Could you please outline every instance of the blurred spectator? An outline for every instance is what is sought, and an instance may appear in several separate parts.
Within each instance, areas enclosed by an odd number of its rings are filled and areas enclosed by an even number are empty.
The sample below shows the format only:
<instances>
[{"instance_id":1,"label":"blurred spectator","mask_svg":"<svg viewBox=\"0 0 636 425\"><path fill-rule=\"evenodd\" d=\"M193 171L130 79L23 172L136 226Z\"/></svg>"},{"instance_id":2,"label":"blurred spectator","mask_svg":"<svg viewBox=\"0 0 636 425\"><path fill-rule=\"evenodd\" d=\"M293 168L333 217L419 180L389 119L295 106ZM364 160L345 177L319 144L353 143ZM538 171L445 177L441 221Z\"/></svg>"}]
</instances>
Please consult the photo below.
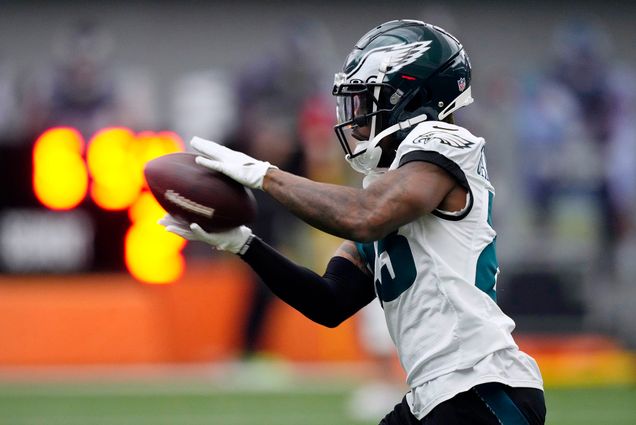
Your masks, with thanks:
<instances>
[{"instance_id":1,"label":"blurred spectator","mask_svg":"<svg viewBox=\"0 0 636 425\"><path fill-rule=\"evenodd\" d=\"M335 184L349 184L353 186L360 186L360 175L354 172L344 159L344 152L340 145L333 128L335 124L335 100L330 96L319 95L308 98L302 107L298 116L299 137L304 153L306 176L313 180ZM297 230L302 232L302 258L298 256L298 260L317 269L325 266L342 241L338 238L309 226L304 226Z\"/></svg>"},{"instance_id":2,"label":"blurred spectator","mask_svg":"<svg viewBox=\"0 0 636 425\"><path fill-rule=\"evenodd\" d=\"M249 139L242 142L244 152L257 158L265 160L277 165L281 168L296 173L303 173L304 164L301 149L290 117L267 115L265 110L261 115L252 115L252 123L259 129L254 131ZM288 252L292 249L298 221L295 217L282 208L262 191L254 191L258 206L258 213L255 222L251 224L254 233L273 246ZM254 284L247 317L244 326L244 336L243 355L247 358L261 350L261 336L269 308L274 298L269 290L254 273Z\"/></svg>"},{"instance_id":3,"label":"blurred spectator","mask_svg":"<svg viewBox=\"0 0 636 425\"><path fill-rule=\"evenodd\" d=\"M621 63L621 55L613 51L607 33L587 22L571 21L560 26L555 33L553 50L548 67L542 74L527 80L518 120L524 186L533 211L538 238L547 249L541 251L547 260L564 272L564 266L574 266L586 282L585 289L588 314L593 326L614 330L621 327L619 317L631 309L621 305L621 299L634 292L632 278L629 285L625 285L625 253L634 252L634 213L636 209L636 119L634 74ZM566 247L558 242L566 229L577 234L579 238Z\"/></svg>"},{"instance_id":4,"label":"blurred spectator","mask_svg":"<svg viewBox=\"0 0 636 425\"><path fill-rule=\"evenodd\" d=\"M634 114L634 75L621 68L622 64L618 62L606 33L586 22L575 21L568 23L557 31L555 43L555 59L550 75L556 83L560 84L571 93L578 105L581 122L592 143L596 145L599 155L592 161L601 165L601 179L596 196L602 206L601 215L603 219L602 240L604 247L610 247L628 232L636 187L636 180L632 178L626 183L624 177L633 177L635 161L634 148L636 141L632 125Z\"/></svg>"},{"instance_id":5,"label":"blurred spectator","mask_svg":"<svg viewBox=\"0 0 636 425\"><path fill-rule=\"evenodd\" d=\"M312 97L308 97L299 110L298 118L299 138L305 153L307 172L308 176L314 180L337 184L344 184L354 178L353 171L344 160L344 153L334 132L334 127L336 122L335 113L335 101L330 95L317 95Z\"/></svg>"},{"instance_id":6,"label":"blurred spectator","mask_svg":"<svg viewBox=\"0 0 636 425\"><path fill-rule=\"evenodd\" d=\"M308 100L331 92L332 63L324 60L331 52L328 36L322 26L315 22L302 20L294 22L279 44L277 50L264 55L261 59L249 64L237 80L238 105L235 131L229 138L228 143L254 157L271 162L281 168L296 174L305 174L305 150L308 145L301 140L310 138L312 121L299 118L312 107ZM255 191L259 209L256 222L252 224L253 231L270 244L294 256L293 252L299 251L296 231L298 220L268 196ZM247 319L244 328L243 355L248 358L259 351L260 339L268 309L273 299L270 291L254 276L254 286Z\"/></svg>"},{"instance_id":7,"label":"blurred spectator","mask_svg":"<svg viewBox=\"0 0 636 425\"><path fill-rule=\"evenodd\" d=\"M546 75L526 79L517 122L520 133L520 156L525 159L519 165L529 203L534 216L534 227L541 231L550 226L555 205L568 189L590 190L600 176L594 160L598 155L589 155L582 164L577 162L581 155L569 155L573 151L595 148L590 143L589 136L583 130L579 114L579 105L567 89ZM581 177L579 171L589 175ZM541 236L550 231L546 230Z\"/></svg>"},{"instance_id":8,"label":"blurred spectator","mask_svg":"<svg viewBox=\"0 0 636 425\"><path fill-rule=\"evenodd\" d=\"M261 59L249 64L240 77L238 88L240 117L238 125L242 127L249 126L252 114L259 114L259 110L272 108L290 116L297 114L306 99L316 94L330 94L332 86L334 69L334 62L331 58L331 45L329 37L322 25L316 21L302 20L295 20L289 23L288 28L276 50L265 54Z\"/></svg>"},{"instance_id":9,"label":"blurred spectator","mask_svg":"<svg viewBox=\"0 0 636 425\"><path fill-rule=\"evenodd\" d=\"M633 177L634 161L633 102L633 77L620 69L621 64L616 61L605 33L588 23L578 21L566 23L556 31L554 48L549 67L543 75L533 78L526 87L526 95L520 111L519 122L526 188L537 214L537 225L547 226L554 217L555 207L566 197L575 197L588 200L589 209L597 208L599 248L605 254L599 258L608 259L599 266L613 267L610 254L619 240L629 232L631 214L633 210L636 181Z\"/></svg>"},{"instance_id":10,"label":"blurred spectator","mask_svg":"<svg viewBox=\"0 0 636 425\"><path fill-rule=\"evenodd\" d=\"M175 131L186 141L195 136L221 142L226 140L230 132L236 124L237 115L236 94L233 89L230 78L220 70L212 70L214 71L189 73L179 78L173 88L172 120L173 124L171 129Z\"/></svg>"},{"instance_id":11,"label":"blurred spectator","mask_svg":"<svg viewBox=\"0 0 636 425\"><path fill-rule=\"evenodd\" d=\"M136 129L148 129L153 119L153 101L147 75L139 76L129 70L124 71L115 68L113 55L114 41L111 34L97 23L89 21L81 21L69 27L53 46L54 60L51 69L42 70L35 75L25 92L25 110L24 115L28 121L25 124L31 134L36 136L46 129L55 126L69 126L78 130L87 138L104 127L116 125L126 126Z\"/></svg>"}]
</instances>

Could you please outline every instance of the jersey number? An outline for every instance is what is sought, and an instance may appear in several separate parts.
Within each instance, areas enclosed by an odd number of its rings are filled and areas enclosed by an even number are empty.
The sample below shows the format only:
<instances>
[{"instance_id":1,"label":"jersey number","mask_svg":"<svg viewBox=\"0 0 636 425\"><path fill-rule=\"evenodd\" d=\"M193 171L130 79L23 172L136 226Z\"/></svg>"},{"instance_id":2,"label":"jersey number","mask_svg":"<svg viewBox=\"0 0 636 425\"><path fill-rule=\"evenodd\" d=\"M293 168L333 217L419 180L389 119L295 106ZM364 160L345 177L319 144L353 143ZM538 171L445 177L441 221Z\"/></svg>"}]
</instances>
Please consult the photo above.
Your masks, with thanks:
<instances>
[{"instance_id":1,"label":"jersey number","mask_svg":"<svg viewBox=\"0 0 636 425\"><path fill-rule=\"evenodd\" d=\"M407 238L396 233L394 233L377 242L377 261L375 261L375 284L377 293L382 302L386 302L393 301L402 293L412 286L415 281L417 272L415 263Z\"/></svg>"}]
</instances>

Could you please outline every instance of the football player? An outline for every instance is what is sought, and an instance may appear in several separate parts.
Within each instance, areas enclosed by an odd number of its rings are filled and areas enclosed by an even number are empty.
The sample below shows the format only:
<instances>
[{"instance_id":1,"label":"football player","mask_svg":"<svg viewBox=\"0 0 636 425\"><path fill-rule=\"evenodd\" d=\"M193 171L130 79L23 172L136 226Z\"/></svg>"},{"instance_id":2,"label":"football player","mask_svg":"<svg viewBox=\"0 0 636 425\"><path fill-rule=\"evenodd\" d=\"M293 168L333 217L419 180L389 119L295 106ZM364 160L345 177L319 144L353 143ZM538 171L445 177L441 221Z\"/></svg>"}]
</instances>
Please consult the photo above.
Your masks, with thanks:
<instances>
[{"instance_id":1,"label":"football player","mask_svg":"<svg viewBox=\"0 0 636 425\"><path fill-rule=\"evenodd\" d=\"M333 328L377 297L383 308L388 328L407 376L410 392L381 420L380 425L407 424L544 424L545 408L540 371L532 358L519 350L511 335L515 323L500 310L495 300L498 269L491 213L495 190L488 179L483 140L453 123L453 112L471 103L471 67L467 54L457 39L439 27L413 20L395 20L375 27L360 39L335 77L333 92L337 100L337 134L348 161L354 169L365 175L362 189L315 182L283 171L276 167L210 141L194 138L190 144L199 154L196 160L200 165L225 174L248 187L265 191L308 224L344 239L322 276L289 261L243 226L221 233L206 233L198 225L181 222L169 216L162 221L167 229L188 239L206 242L216 248L236 253L255 270L276 295L315 322Z\"/></svg>"}]
</instances>

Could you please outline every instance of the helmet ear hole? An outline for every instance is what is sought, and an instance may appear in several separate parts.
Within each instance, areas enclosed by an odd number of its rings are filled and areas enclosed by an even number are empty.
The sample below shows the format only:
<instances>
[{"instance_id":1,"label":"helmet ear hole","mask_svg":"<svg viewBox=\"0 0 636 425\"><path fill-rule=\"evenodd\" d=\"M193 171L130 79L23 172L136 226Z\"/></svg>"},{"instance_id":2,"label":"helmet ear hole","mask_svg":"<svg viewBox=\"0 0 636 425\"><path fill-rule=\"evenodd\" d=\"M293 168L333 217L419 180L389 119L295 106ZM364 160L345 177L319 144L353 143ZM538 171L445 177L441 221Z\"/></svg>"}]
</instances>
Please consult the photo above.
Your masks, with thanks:
<instances>
[{"instance_id":1,"label":"helmet ear hole","mask_svg":"<svg viewBox=\"0 0 636 425\"><path fill-rule=\"evenodd\" d=\"M404 109L405 112L413 112L419 108L423 105L427 103L427 91L422 88L418 89L415 89L419 91L413 95L409 100Z\"/></svg>"}]
</instances>

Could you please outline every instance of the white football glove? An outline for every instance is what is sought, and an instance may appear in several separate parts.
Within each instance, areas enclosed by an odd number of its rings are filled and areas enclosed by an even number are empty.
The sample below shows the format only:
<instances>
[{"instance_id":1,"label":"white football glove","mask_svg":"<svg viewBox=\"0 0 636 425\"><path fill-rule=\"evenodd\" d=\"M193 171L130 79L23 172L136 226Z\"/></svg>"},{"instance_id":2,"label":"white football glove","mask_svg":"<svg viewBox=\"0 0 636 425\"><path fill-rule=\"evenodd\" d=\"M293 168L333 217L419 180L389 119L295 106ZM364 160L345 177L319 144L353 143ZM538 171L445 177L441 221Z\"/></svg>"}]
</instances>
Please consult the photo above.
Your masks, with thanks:
<instances>
[{"instance_id":1,"label":"white football glove","mask_svg":"<svg viewBox=\"0 0 636 425\"><path fill-rule=\"evenodd\" d=\"M206 140L195 136L190 143L193 149L200 155L196 157L196 163L207 168L224 174L235 180L243 185L253 189L262 189L263 181L265 175L270 168L279 168L267 162L257 160L243 153L230 149L215 142Z\"/></svg>"},{"instance_id":2,"label":"white football glove","mask_svg":"<svg viewBox=\"0 0 636 425\"><path fill-rule=\"evenodd\" d=\"M243 254L249 246L248 241L252 238L252 233L251 229L245 226L237 227L224 232L212 233L207 232L194 222L190 224L183 220L179 219L167 214L158 223L166 228L166 230L184 238L190 241L198 241L206 243L216 249L231 252L235 254Z\"/></svg>"}]
</instances>

